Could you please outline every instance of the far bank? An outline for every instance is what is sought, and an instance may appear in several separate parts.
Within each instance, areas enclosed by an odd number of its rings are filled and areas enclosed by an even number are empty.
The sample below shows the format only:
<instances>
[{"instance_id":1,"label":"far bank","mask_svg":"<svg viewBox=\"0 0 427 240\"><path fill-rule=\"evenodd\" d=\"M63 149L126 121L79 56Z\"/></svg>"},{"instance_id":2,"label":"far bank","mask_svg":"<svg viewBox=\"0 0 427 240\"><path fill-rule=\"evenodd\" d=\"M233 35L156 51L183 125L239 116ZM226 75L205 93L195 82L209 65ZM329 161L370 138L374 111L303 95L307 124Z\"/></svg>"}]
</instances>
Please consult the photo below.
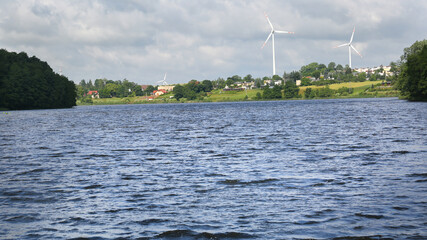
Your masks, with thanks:
<instances>
[{"instance_id":1,"label":"far bank","mask_svg":"<svg viewBox=\"0 0 427 240\"><path fill-rule=\"evenodd\" d=\"M93 98L85 101L77 100L77 105L105 105L128 104L145 104L168 103L184 103L207 102L224 102L247 101L274 100L287 100L320 99L332 99L355 98L395 97L399 97L399 91L388 85L382 81L367 81L363 82L350 82L335 84L324 86L312 86L300 87L298 97L289 98L285 98L283 90L281 90L281 97L272 99L262 98L264 89L252 89L236 91L230 91L214 90L194 100L188 100L184 98L177 100L174 98L173 93L164 94L155 98L147 96L136 96L121 98ZM313 92L317 91L317 95L312 93L308 96L307 91Z\"/></svg>"}]
</instances>

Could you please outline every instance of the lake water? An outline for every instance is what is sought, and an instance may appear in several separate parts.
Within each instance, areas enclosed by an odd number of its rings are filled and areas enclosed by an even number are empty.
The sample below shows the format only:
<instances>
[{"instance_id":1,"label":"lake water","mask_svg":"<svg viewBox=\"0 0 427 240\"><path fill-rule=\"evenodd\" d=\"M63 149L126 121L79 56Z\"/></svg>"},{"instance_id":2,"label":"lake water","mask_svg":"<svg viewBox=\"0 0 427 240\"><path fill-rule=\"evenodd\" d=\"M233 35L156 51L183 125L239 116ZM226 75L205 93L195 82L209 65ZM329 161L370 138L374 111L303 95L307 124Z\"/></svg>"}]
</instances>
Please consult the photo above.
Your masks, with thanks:
<instances>
[{"instance_id":1,"label":"lake water","mask_svg":"<svg viewBox=\"0 0 427 240\"><path fill-rule=\"evenodd\" d=\"M327 239L346 237L369 239L427 239L427 103L416 103L387 98L371 99L217 103L98 106L82 106L71 109L27 111L12 111L0 114L0 239L66 239L82 237L92 239Z\"/></svg>"}]
</instances>

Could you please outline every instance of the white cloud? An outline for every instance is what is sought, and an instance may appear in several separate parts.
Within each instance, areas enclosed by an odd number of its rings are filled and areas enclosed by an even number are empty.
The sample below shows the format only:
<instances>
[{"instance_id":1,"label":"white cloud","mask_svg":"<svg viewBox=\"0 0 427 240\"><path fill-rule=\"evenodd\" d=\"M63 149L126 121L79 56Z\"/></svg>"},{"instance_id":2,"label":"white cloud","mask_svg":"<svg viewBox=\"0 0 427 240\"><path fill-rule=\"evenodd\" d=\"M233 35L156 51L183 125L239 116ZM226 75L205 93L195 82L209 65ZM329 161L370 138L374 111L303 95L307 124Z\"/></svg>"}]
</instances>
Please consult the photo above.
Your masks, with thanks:
<instances>
[{"instance_id":1,"label":"white cloud","mask_svg":"<svg viewBox=\"0 0 427 240\"><path fill-rule=\"evenodd\" d=\"M117 80L126 78L134 82L154 84L167 72L171 83L187 82L192 79L214 79L238 74L245 75L249 73L256 77L271 75L271 44L260 50L270 30L264 15L265 11L277 29L295 31L295 35L281 35L276 37L276 66L278 72L297 70L302 66L311 62L328 63L332 61L344 65L348 63L348 52L343 49L331 49L335 45L349 40L353 26L357 26L353 45L364 55L363 59L353 56L353 66L367 66L385 64L398 59L404 48L416 41L426 38L425 29L427 2L414 0L346 1L334 0L318 1L310 0L290 1L270 0L264 1L228 0L208 1L163 0L159 1L139 0L120 1L108 0L38 0L3 0L0 9L0 47L13 51L24 51L49 63L54 70L58 71L61 65L65 75L77 82L83 79L95 79L101 77Z\"/></svg>"}]
</instances>

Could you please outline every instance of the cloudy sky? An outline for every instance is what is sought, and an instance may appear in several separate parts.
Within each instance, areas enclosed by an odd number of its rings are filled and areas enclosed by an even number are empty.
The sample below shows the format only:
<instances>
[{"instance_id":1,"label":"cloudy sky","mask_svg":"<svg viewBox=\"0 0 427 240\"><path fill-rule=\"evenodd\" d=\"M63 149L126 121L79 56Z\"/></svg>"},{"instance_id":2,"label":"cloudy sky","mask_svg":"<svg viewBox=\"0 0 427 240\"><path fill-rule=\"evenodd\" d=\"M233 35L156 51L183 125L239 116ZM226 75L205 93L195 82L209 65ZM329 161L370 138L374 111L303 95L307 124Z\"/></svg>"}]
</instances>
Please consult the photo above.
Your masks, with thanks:
<instances>
[{"instance_id":1,"label":"cloudy sky","mask_svg":"<svg viewBox=\"0 0 427 240\"><path fill-rule=\"evenodd\" d=\"M181 0L6 0L0 0L0 48L18 52L24 51L45 61L58 73L62 70L63 74L77 83L81 80L104 78L115 80L127 79L140 84L157 84L167 71L167 83L185 83L192 79L198 80L224 78L234 75L260 77L272 75L272 47L270 42L261 50L262 45L269 33L270 28L264 15L265 11L277 30L294 31L294 35L276 33L276 68L279 75L294 70L298 70L304 65L314 62L327 64L332 61L343 65L348 64L348 51L345 47L334 49L333 47L349 41L352 30L355 25L354 45L364 58L352 54L352 67L361 67L387 65L401 56L404 48L419 40L427 39L427 0L356 0L352 1L336 0L201 0L194 1Z\"/></svg>"}]
</instances>

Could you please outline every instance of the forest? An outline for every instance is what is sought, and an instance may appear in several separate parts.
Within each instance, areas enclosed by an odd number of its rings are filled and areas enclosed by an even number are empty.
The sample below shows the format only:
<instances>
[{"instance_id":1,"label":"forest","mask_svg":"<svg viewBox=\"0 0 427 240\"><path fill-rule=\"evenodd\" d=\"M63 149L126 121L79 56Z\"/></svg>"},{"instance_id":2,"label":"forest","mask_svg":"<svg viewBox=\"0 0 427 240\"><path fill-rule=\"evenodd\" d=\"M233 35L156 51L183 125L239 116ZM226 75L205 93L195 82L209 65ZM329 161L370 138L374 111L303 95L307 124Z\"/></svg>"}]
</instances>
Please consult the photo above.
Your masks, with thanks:
<instances>
[{"instance_id":1,"label":"forest","mask_svg":"<svg viewBox=\"0 0 427 240\"><path fill-rule=\"evenodd\" d=\"M76 91L75 84L66 77L55 73L47 63L34 56L30 57L24 52L19 53L9 52L4 49L0 49L0 108L13 110L30 109L65 108L69 108L76 105Z\"/></svg>"}]
</instances>

